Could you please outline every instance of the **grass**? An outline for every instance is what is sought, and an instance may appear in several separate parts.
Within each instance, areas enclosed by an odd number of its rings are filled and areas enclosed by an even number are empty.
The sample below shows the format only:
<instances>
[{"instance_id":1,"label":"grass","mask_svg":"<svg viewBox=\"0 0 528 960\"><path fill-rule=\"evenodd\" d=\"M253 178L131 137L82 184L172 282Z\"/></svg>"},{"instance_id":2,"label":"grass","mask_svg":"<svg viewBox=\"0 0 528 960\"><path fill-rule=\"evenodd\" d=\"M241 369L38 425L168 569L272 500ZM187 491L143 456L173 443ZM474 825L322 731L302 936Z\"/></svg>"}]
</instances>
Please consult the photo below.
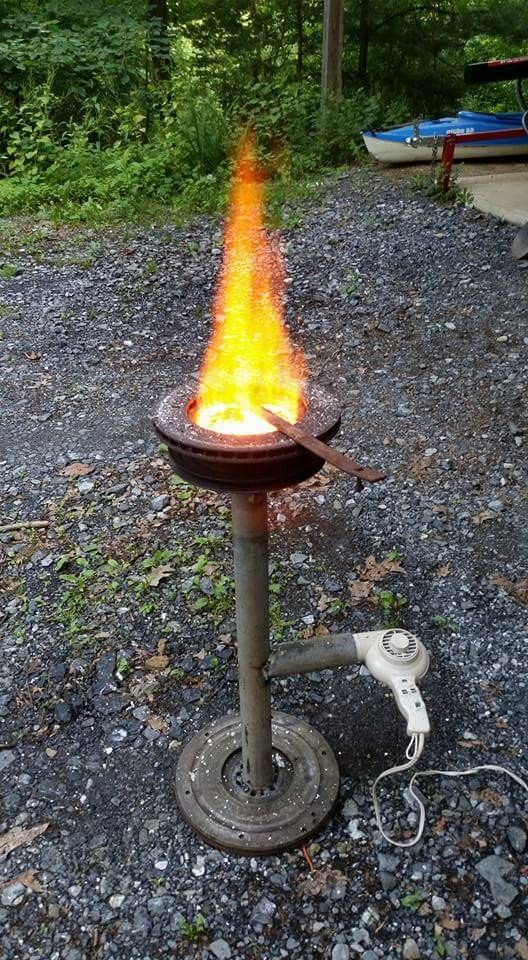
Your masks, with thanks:
<instances>
[{"instance_id":1,"label":"grass","mask_svg":"<svg viewBox=\"0 0 528 960\"><path fill-rule=\"evenodd\" d=\"M44 192L42 202L5 203L4 195L9 189L10 180L0 180L0 208L7 212L0 224L0 242L4 254L15 256L21 248L38 259L47 248L59 239L72 234L68 228L75 228L75 234L82 238L86 231L130 224L145 226L183 225L200 215L222 216L226 206L229 182L227 170L221 170L217 175L190 182L161 201L155 196L145 196L139 191L117 198L110 193L97 198L62 200ZM302 223L304 204L336 179L343 168L325 168L317 178L308 173L297 176L274 176L267 184L267 214L269 225L275 229L291 229ZM79 255L78 266L89 268L97 258L89 250L86 256ZM145 265L144 276L153 276L159 271L159 265L153 259ZM16 266L6 265L0 269L0 278L9 279L17 270Z\"/></svg>"},{"instance_id":2,"label":"grass","mask_svg":"<svg viewBox=\"0 0 528 960\"><path fill-rule=\"evenodd\" d=\"M11 265L7 264L0 267L0 279L8 280L15 276L18 271L18 267Z\"/></svg>"}]
</instances>

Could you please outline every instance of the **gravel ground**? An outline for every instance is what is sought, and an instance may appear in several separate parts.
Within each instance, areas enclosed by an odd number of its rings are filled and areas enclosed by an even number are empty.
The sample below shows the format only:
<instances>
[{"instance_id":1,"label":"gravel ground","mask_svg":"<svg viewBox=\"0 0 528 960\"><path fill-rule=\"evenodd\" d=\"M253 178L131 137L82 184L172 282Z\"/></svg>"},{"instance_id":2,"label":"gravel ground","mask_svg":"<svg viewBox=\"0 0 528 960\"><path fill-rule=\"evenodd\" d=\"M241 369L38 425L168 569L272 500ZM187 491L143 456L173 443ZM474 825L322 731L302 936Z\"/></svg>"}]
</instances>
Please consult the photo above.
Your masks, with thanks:
<instances>
[{"instance_id":1,"label":"gravel ground","mask_svg":"<svg viewBox=\"0 0 528 960\"><path fill-rule=\"evenodd\" d=\"M227 499L175 482L148 420L158 397L196 369L208 334L208 308L220 257L219 225L205 220L190 227L78 234L50 229L26 234L3 257L17 274L0 281L0 314L3 402L0 409L2 522L45 520L49 527L0 532L5 598L1 612L0 711L0 955L7 960L267 958L528 958L527 796L509 780L491 772L453 781L439 777L424 784L428 814L423 842L406 852L388 847L376 830L369 796L373 776L403 756L404 726L388 694L372 678L345 670L275 683L275 706L311 721L336 749L342 772L341 803L332 822L309 848L315 871L299 851L265 859L237 859L205 847L182 822L174 801L174 770L181 747L196 729L237 705ZM387 468L388 481L358 494L349 479L326 469L308 485L271 496L274 639L347 628L370 629L395 619L419 633L433 655L431 671L422 687L434 727L421 765L461 768L487 761L521 771L526 761L527 506L527 272L508 258L513 230L467 209L438 207L371 173L358 172L321 193L282 239L288 268L288 320L308 355L311 376L343 398L344 418L338 445L364 461ZM398 781L383 791L387 828L410 837L417 821Z\"/></svg>"}]
</instances>

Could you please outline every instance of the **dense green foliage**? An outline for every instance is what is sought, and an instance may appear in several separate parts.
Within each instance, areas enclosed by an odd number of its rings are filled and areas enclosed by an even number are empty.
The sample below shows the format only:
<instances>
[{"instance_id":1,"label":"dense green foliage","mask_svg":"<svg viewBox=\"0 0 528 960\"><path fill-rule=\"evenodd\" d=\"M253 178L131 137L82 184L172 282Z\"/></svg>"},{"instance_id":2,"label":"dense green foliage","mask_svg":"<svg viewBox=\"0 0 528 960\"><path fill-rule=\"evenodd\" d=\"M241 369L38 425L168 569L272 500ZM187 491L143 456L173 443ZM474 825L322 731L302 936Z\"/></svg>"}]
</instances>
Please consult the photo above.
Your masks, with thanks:
<instances>
[{"instance_id":1,"label":"dense green foliage","mask_svg":"<svg viewBox=\"0 0 528 960\"><path fill-rule=\"evenodd\" d=\"M141 211L213 210L224 196L230 152L242 128L253 125L265 161L277 180L293 189L320 171L360 157L360 128L455 108L460 103L481 109L512 108L511 92L506 85L463 91L463 61L528 52L528 4L517 0L346 0L343 63L343 97L321 112L319 88L322 34L322 1L313 0L125 0L0 0L0 212L11 213L47 209L62 217L89 219L132 216Z\"/></svg>"}]
</instances>

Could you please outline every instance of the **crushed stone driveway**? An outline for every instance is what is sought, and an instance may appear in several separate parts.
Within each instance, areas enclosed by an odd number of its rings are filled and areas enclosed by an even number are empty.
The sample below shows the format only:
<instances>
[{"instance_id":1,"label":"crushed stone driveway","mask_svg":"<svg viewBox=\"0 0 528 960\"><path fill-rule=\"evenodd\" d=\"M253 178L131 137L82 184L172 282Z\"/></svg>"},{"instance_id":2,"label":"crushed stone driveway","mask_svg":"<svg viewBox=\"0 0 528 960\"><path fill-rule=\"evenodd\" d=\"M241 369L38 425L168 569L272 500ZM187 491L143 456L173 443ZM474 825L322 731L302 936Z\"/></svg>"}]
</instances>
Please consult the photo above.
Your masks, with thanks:
<instances>
[{"instance_id":1,"label":"crushed stone driveway","mask_svg":"<svg viewBox=\"0 0 528 960\"><path fill-rule=\"evenodd\" d=\"M440 957L486 960L528 958L528 871L526 859L528 796L500 772L482 771L457 781L440 776L420 783L428 807L422 843L405 851L388 846L377 831L369 793L374 775L403 758L406 732L389 694L363 670L349 669L274 682L275 706L312 722L333 744L343 776L336 816L308 847L314 870L300 851L263 859L238 859L206 847L184 824L175 803L174 771L182 746L196 730L237 705L228 499L177 481L149 422L158 397L196 372L209 334L209 307L222 252L220 224L203 219L190 226L77 231L23 224L18 238L7 224L0 265L0 456L2 603L0 614L0 949L1 960L157 960L163 958L387 960ZM367 169L323 189L281 239L288 273L286 318L307 356L309 375L341 399L344 423L335 444L361 461L386 469L387 481L358 493L350 480L328 468L302 487L270 495L273 641L399 622L420 635L432 653L431 670L422 687L434 727L421 766L461 769L488 762L521 772L526 763L528 339L526 265L509 259L513 229L462 207L440 207ZM382 791L386 830L409 839L418 819L397 777ZM29 521L48 524L6 530L4 525Z\"/></svg>"}]
</instances>

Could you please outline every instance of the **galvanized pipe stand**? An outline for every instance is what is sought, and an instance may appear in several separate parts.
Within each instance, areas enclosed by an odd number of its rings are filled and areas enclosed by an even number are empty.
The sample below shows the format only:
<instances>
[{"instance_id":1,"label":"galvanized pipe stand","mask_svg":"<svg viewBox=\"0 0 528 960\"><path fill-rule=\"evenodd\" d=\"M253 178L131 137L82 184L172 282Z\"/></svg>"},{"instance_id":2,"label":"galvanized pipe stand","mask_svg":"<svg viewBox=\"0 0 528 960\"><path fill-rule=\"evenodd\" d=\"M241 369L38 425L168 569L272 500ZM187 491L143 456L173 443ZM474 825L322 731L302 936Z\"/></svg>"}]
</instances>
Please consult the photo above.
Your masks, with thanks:
<instances>
[{"instance_id":1,"label":"galvanized pipe stand","mask_svg":"<svg viewBox=\"0 0 528 960\"><path fill-rule=\"evenodd\" d=\"M238 493L232 495L232 514L239 680L240 712L242 740L242 776L245 783L254 790L269 788L273 782L271 707L270 681L264 679L263 670L269 658L268 548L267 497L265 493Z\"/></svg>"},{"instance_id":2,"label":"galvanized pipe stand","mask_svg":"<svg viewBox=\"0 0 528 960\"><path fill-rule=\"evenodd\" d=\"M228 715L197 734L184 748L177 769L177 795L182 812L189 824L209 843L232 852L244 854L268 854L278 852L304 842L321 828L330 815L337 799L339 780L337 762L329 745L320 734L301 720L271 710L271 680L265 675L270 656L269 623L267 496L265 492L232 494L232 506L240 713Z\"/></svg>"}]
</instances>

